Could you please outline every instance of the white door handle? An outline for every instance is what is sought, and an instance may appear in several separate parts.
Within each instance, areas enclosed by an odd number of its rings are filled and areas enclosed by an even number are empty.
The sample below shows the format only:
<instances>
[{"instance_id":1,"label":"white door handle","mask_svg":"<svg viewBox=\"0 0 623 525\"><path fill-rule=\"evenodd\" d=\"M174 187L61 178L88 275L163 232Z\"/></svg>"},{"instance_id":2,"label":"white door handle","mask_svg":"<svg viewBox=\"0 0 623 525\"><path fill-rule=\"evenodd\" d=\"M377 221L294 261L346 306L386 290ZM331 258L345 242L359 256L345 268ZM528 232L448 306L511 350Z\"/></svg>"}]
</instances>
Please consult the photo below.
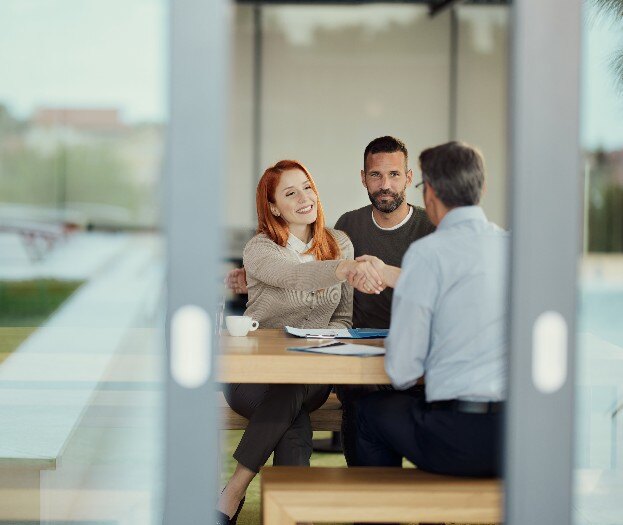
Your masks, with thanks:
<instances>
[{"instance_id":1,"label":"white door handle","mask_svg":"<svg viewBox=\"0 0 623 525\"><path fill-rule=\"evenodd\" d=\"M568 339L568 329L566 321L560 313L555 311L547 311L538 316L534 324L532 338L532 377L533 383L538 390L547 394L555 392L563 386L567 377Z\"/></svg>"},{"instance_id":2,"label":"white door handle","mask_svg":"<svg viewBox=\"0 0 623 525\"><path fill-rule=\"evenodd\" d=\"M171 338L170 342L171 354L171 374L175 381L180 385L186 388L197 388L206 382L210 376L212 345L212 334L210 317L203 308L195 305L185 305L177 310L173 315L171 321Z\"/></svg>"}]
</instances>

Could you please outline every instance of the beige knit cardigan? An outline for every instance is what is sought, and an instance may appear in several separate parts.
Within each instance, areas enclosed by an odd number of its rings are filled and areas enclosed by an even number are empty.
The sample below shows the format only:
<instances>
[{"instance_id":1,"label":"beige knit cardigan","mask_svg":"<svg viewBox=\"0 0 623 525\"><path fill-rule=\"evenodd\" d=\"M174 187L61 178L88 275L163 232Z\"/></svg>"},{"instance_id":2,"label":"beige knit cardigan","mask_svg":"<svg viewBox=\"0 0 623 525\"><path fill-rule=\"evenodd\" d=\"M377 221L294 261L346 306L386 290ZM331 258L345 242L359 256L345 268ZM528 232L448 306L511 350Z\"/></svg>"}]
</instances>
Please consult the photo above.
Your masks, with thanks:
<instances>
[{"instance_id":1,"label":"beige knit cardigan","mask_svg":"<svg viewBox=\"0 0 623 525\"><path fill-rule=\"evenodd\" d=\"M341 259L353 259L354 253L352 243L345 233L338 230L328 229L340 246L341 254L339 260L300 262L296 253L275 243L263 234L256 235L246 245L243 254L243 262L246 269L249 297L245 314L258 321L260 328L282 328L286 325L303 328L350 328L352 324L353 290L348 283L339 281L335 274L336 269Z\"/></svg>"}]
</instances>

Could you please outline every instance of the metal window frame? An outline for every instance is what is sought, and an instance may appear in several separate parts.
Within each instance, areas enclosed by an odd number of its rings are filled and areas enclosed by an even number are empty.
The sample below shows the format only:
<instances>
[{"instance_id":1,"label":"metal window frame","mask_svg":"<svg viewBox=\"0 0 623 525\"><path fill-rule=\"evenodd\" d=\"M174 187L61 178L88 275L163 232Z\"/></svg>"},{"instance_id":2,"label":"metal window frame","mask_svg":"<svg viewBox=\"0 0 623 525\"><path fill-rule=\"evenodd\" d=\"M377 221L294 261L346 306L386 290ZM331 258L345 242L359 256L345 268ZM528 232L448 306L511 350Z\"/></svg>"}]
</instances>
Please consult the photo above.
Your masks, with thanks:
<instances>
[{"instance_id":1,"label":"metal window frame","mask_svg":"<svg viewBox=\"0 0 623 525\"><path fill-rule=\"evenodd\" d=\"M518 0L512 5L510 139L512 254L511 272L509 392L505 444L506 523L513 525L540 523L567 525L571 524L574 429L573 420L577 269L581 248L582 176L579 141L579 90L580 82L581 0ZM533 330L535 321L546 311L560 312L567 323L568 337L566 360L567 374L562 388L547 394L536 388L533 379Z\"/></svg>"},{"instance_id":2,"label":"metal window frame","mask_svg":"<svg viewBox=\"0 0 623 525\"><path fill-rule=\"evenodd\" d=\"M166 201L167 281L168 286L166 331L167 347L167 363L171 362L172 349L170 339L172 315L185 305L195 305L206 313L213 326L220 283L216 281L220 270L221 240L220 179L225 170L227 89L231 4L226 0L170 0L169 85L169 121L165 183ZM217 491L218 433L213 379L209 376L199 387L187 388L174 379L169 365L167 372L165 490L164 525L192 525L209 522L214 512ZM211 333L202 345L213 370L217 345L216 336Z\"/></svg>"}]
</instances>

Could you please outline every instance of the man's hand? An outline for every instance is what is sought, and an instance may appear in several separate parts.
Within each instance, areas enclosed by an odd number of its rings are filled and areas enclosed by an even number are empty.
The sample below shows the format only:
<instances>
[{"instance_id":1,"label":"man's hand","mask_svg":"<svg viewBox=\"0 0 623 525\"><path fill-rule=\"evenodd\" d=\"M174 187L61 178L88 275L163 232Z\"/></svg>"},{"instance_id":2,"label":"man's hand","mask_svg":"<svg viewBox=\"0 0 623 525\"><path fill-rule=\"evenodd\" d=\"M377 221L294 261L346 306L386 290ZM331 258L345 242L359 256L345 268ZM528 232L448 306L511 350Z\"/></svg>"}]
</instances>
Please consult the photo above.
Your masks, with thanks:
<instances>
[{"instance_id":1,"label":"man's hand","mask_svg":"<svg viewBox=\"0 0 623 525\"><path fill-rule=\"evenodd\" d=\"M341 280L347 280L352 286L352 282L358 282L358 288L365 293L376 294L380 293L385 287L382 283L381 277L372 264L366 261L342 260L336 269L336 276Z\"/></svg>"},{"instance_id":2,"label":"man's hand","mask_svg":"<svg viewBox=\"0 0 623 525\"><path fill-rule=\"evenodd\" d=\"M244 268L238 268L230 271L227 275L224 281L227 287L235 293L240 294L248 294L248 289L246 279L246 272Z\"/></svg>"},{"instance_id":3,"label":"man's hand","mask_svg":"<svg viewBox=\"0 0 623 525\"><path fill-rule=\"evenodd\" d=\"M367 255L363 255L356 258L355 260L359 262L369 262L375 268L379 275L383 278L386 265L382 260L375 256Z\"/></svg>"},{"instance_id":4,"label":"man's hand","mask_svg":"<svg viewBox=\"0 0 623 525\"><path fill-rule=\"evenodd\" d=\"M379 294L386 286L383 281L383 269L385 265L380 259L372 256L363 256L357 258L356 261L359 264L365 263L367 266L356 267L348 273L348 281L351 286L361 292L370 294L374 293ZM375 286L371 286L368 275L364 269L373 268L380 279L381 285L378 285L379 281L376 281Z\"/></svg>"},{"instance_id":5,"label":"man's hand","mask_svg":"<svg viewBox=\"0 0 623 525\"><path fill-rule=\"evenodd\" d=\"M361 262L366 262L372 265L379 275L381 276L383 287L389 287L394 288L400 274L401 270L397 267L386 265L382 260L377 257L368 255L363 255L356 258L356 261ZM363 289L360 288L360 282L355 283L351 283L352 286L365 293L370 293Z\"/></svg>"}]
</instances>

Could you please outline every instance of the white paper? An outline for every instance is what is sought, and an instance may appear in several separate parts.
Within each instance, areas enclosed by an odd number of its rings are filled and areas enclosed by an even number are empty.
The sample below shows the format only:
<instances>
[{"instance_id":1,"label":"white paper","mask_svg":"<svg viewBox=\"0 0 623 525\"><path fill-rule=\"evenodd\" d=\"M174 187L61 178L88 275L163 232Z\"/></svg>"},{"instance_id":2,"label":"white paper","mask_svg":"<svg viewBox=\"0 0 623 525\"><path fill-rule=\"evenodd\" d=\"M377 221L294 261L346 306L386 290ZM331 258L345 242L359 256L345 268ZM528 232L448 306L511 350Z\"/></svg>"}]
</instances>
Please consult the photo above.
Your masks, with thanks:
<instances>
[{"instance_id":1,"label":"white paper","mask_svg":"<svg viewBox=\"0 0 623 525\"><path fill-rule=\"evenodd\" d=\"M327 343L322 345L306 347L293 347L288 349L291 350L302 351L309 352L336 355L361 356L370 356L385 355L385 348L375 346L367 345L336 343Z\"/></svg>"},{"instance_id":2,"label":"white paper","mask_svg":"<svg viewBox=\"0 0 623 525\"><path fill-rule=\"evenodd\" d=\"M285 326L286 332L297 337L325 339L344 338L353 338L348 330L349 329L304 329Z\"/></svg>"}]
</instances>

